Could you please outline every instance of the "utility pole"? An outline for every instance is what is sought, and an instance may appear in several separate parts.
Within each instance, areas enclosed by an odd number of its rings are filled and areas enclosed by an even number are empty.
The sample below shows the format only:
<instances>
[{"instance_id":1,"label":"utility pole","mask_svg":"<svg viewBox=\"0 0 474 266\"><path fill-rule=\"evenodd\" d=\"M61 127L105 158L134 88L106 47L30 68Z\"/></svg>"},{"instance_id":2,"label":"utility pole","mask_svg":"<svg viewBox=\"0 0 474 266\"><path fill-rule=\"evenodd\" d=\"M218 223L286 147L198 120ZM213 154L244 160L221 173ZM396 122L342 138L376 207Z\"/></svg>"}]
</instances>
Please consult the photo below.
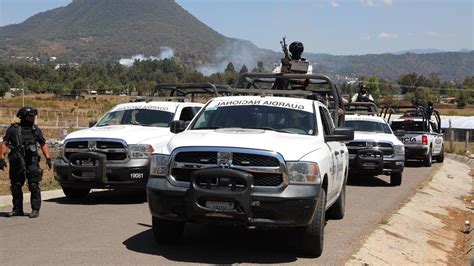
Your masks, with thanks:
<instances>
[{"instance_id":1,"label":"utility pole","mask_svg":"<svg viewBox=\"0 0 474 266\"><path fill-rule=\"evenodd\" d=\"M24 97L25 84L23 80L22 83L22 107L24 107L25 106Z\"/></svg>"}]
</instances>

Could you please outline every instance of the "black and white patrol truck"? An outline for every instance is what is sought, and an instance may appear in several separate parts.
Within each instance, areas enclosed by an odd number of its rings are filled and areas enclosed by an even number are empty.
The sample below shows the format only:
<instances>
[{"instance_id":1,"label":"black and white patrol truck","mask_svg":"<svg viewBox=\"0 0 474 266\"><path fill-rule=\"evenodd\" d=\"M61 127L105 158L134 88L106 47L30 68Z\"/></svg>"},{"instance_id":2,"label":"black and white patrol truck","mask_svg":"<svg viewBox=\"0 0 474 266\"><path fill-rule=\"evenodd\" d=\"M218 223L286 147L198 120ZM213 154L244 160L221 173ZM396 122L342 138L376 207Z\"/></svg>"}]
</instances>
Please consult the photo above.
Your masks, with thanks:
<instances>
[{"instance_id":1,"label":"black and white patrol truck","mask_svg":"<svg viewBox=\"0 0 474 266\"><path fill-rule=\"evenodd\" d=\"M410 109L405 111L401 117L394 119L391 123L391 127L393 131L398 132L399 138L404 144L405 148L405 156L407 160L410 159L421 160L424 166L428 167L431 166L434 158L438 162L444 162L444 142L443 131L441 128L441 119L438 112L435 109L432 113L428 113L426 109L420 106L409 107L395 107L398 109Z\"/></svg>"}]
</instances>

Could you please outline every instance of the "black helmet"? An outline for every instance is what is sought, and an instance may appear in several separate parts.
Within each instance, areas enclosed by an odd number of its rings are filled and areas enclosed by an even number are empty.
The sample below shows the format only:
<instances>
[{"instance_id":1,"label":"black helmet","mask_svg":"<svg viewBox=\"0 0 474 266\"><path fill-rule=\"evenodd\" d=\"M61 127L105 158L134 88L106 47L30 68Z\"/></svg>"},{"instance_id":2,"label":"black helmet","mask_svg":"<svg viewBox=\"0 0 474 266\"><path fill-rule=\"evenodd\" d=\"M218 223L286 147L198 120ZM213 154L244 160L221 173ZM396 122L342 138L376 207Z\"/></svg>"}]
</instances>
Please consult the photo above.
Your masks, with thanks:
<instances>
[{"instance_id":1,"label":"black helmet","mask_svg":"<svg viewBox=\"0 0 474 266\"><path fill-rule=\"evenodd\" d=\"M28 116L36 116L38 114L38 110L32 107L31 107L26 106L19 109L16 116L21 119L23 119L27 117Z\"/></svg>"},{"instance_id":2,"label":"black helmet","mask_svg":"<svg viewBox=\"0 0 474 266\"><path fill-rule=\"evenodd\" d=\"M295 59L299 59L304 50L304 47L302 43L298 41L294 41L296 42L292 42L289 47L289 50L292 55L293 58Z\"/></svg>"}]
</instances>

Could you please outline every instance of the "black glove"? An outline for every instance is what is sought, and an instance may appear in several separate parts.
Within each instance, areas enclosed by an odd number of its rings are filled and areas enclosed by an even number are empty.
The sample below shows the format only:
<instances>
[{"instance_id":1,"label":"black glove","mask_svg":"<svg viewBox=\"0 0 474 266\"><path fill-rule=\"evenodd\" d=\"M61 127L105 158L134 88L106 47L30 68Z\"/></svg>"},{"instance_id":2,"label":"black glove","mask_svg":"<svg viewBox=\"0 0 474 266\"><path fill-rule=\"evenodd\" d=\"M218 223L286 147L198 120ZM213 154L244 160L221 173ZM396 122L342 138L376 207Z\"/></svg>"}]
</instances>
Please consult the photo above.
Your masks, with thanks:
<instances>
[{"instance_id":1,"label":"black glove","mask_svg":"<svg viewBox=\"0 0 474 266\"><path fill-rule=\"evenodd\" d=\"M46 163L49 169L51 170L52 166L52 163L51 158L47 158L46 161Z\"/></svg>"},{"instance_id":2,"label":"black glove","mask_svg":"<svg viewBox=\"0 0 474 266\"><path fill-rule=\"evenodd\" d=\"M5 160L6 159L0 159L0 170L5 170L6 166L7 168L7 164Z\"/></svg>"}]
</instances>

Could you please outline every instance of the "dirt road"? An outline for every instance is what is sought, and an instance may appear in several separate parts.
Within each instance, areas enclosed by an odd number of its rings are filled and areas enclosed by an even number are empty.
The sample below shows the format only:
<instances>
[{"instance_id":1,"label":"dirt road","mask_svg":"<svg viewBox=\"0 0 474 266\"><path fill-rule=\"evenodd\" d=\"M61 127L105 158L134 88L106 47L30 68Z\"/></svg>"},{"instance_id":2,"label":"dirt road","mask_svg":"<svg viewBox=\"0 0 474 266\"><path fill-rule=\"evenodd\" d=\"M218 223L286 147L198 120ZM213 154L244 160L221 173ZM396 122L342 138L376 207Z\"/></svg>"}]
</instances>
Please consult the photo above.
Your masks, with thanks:
<instances>
[{"instance_id":1,"label":"dirt road","mask_svg":"<svg viewBox=\"0 0 474 266\"><path fill-rule=\"evenodd\" d=\"M440 166L436 163L429 169L416 164L411 164L405 169L402 186L398 187L388 186L389 177L363 179L350 181L347 192L346 218L339 221L329 220L326 226L324 254L319 258L308 258L296 257L287 241L288 237L285 232L245 230L226 227L216 228L209 226L191 225L187 227L183 241L178 246L159 246L154 243L151 228L151 218L144 197L133 193L101 192L93 194L82 202L70 202L63 198L44 201L39 219L30 219L26 217L4 218L5 214L10 208L0 208L0 259L3 265L22 264L165 264L192 263L217 264L240 263L286 263L331 265L344 263L363 243L366 238L383 219L385 215L397 208L413 194L419 183L429 177ZM29 206L25 206L25 210L29 210Z\"/></svg>"}]
</instances>

